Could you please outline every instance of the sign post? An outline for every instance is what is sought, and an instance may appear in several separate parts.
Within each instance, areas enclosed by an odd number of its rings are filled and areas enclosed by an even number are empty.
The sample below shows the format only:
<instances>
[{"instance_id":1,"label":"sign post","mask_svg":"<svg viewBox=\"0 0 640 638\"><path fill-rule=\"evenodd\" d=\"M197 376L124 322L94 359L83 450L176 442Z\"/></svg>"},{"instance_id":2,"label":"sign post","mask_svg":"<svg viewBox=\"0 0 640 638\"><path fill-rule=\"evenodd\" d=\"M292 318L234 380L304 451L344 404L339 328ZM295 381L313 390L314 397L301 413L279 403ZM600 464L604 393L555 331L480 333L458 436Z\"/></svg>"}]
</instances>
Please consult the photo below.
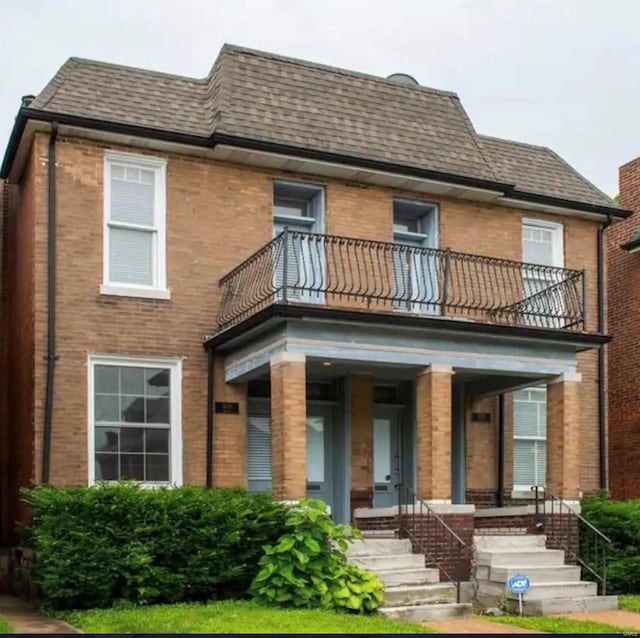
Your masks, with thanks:
<instances>
[{"instance_id":1,"label":"sign post","mask_svg":"<svg viewBox=\"0 0 640 638\"><path fill-rule=\"evenodd\" d=\"M509 590L513 593L518 595L519 607L519 615L523 616L522 597L531 587L530 579L528 577L522 574L515 574L509 578L507 585Z\"/></svg>"}]
</instances>

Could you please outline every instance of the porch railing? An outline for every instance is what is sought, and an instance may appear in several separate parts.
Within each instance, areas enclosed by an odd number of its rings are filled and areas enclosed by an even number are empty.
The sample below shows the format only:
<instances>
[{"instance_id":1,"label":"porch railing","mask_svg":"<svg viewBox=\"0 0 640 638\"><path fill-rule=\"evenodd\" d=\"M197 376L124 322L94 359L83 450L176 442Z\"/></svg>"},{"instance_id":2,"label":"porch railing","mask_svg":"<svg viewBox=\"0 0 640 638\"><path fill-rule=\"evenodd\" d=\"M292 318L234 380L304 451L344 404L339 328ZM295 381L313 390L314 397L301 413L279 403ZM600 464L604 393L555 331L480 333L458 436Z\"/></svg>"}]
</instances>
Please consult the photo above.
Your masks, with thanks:
<instances>
[{"instance_id":1,"label":"porch railing","mask_svg":"<svg viewBox=\"0 0 640 638\"><path fill-rule=\"evenodd\" d=\"M220 280L221 296L217 328L222 331L274 303L291 304L315 304L379 312L410 313L424 315L462 315L475 320L506 324L577 330L584 330L584 272L412 245L310 233L285 229L280 235L261 248Z\"/></svg>"},{"instance_id":2,"label":"porch railing","mask_svg":"<svg viewBox=\"0 0 640 638\"><path fill-rule=\"evenodd\" d=\"M457 603L461 601L460 594L461 583L469 578L464 569L467 562L467 543L436 513L432 507L417 497L416 493L409 487L405 485L399 485L398 512L398 529L401 537L407 538L411 541L413 549L426 556L426 566L437 567L446 580L453 583L456 588Z\"/></svg>"},{"instance_id":3,"label":"porch railing","mask_svg":"<svg viewBox=\"0 0 640 638\"><path fill-rule=\"evenodd\" d=\"M606 595L607 587L607 557L612 541L564 500L552 494L541 495L543 488L537 486L533 486L536 506L536 516L542 524L537 525L538 531L547 535L547 547L555 549L562 549L568 555L569 559L582 568L587 578L594 581L598 584L598 590L601 595Z\"/></svg>"}]
</instances>

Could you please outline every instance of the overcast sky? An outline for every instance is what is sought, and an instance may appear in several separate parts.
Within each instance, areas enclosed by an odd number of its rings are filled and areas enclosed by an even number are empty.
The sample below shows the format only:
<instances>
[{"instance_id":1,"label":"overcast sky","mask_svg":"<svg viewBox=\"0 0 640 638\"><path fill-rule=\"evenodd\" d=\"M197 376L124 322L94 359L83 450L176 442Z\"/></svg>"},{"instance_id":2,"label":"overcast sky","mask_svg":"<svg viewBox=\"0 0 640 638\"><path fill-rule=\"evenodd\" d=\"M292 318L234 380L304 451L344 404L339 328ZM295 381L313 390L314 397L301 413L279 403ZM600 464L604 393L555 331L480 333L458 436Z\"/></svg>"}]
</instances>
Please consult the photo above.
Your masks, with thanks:
<instances>
[{"instance_id":1,"label":"overcast sky","mask_svg":"<svg viewBox=\"0 0 640 638\"><path fill-rule=\"evenodd\" d=\"M457 91L478 132L549 146L608 194L617 194L617 168L640 154L640 0L145 0L0 0L0 147L3 155L21 94L37 94L62 63L72 55L196 77L205 76L224 41L382 76L395 72L410 73L423 85Z\"/></svg>"}]
</instances>

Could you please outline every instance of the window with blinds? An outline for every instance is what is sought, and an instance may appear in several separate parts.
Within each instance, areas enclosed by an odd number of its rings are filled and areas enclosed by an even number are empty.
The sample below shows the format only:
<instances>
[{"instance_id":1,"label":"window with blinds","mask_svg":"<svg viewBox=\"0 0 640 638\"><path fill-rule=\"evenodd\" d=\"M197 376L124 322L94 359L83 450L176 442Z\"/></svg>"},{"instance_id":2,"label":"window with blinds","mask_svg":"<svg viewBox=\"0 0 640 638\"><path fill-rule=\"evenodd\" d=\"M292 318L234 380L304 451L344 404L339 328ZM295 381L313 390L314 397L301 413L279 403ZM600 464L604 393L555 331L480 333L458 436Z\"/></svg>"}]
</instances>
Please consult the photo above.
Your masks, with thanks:
<instances>
[{"instance_id":1,"label":"window with blinds","mask_svg":"<svg viewBox=\"0 0 640 638\"><path fill-rule=\"evenodd\" d=\"M529 490L533 485L544 486L546 482L546 416L547 400L545 387L536 387L518 391L513 394L514 404L513 427L513 481L515 490Z\"/></svg>"},{"instance_id":2,"label":"window with blinds","mask_svg":"<svg viewBox=\"0 0 640 638\"><path fill-rule=\"evenodd\" d=\"M270 417L265 415L249 414L248 419L247 444L247 471L248 489L258 491L271 489L271 440Z\"/></svg>"},{"instance_id":3,"label":"window with blinds","mask_svg":"<svg viewBox=\"0 0 640 638\"><path fill-rule=\"evenodd\" d=\"M150 290L162 290L166 289L165 272L165 177L166 161L157 158L108 152L105 158L105 235L104 258L104 285L122 288Z\"/></svg>"}]
</instances>

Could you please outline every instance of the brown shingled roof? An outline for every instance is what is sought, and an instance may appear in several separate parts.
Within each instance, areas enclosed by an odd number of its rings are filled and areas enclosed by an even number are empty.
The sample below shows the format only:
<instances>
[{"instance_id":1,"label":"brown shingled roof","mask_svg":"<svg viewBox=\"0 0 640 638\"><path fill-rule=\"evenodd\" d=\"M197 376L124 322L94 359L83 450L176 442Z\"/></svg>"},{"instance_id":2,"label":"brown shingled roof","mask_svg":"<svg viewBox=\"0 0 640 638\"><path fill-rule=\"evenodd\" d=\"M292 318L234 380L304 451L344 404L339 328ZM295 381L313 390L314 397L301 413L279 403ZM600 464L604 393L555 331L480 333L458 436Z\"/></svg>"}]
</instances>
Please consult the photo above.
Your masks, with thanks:
<instances>
[{"instance_id":1,"label":"brown shingled roof","mask_svg":"<svg viewBox=\"0 0 640 638\"><path fill-rule=\"evenodd\" d=\"M519 190L593 204L612 206L613 202L549 149L478 136L455 93L403 84L372 76L225 44L207 78L196 79L76 58L69 59L31 104L30 108L207 137L215 132L267 142L385 162L493 182L516 184Z\"/></svg>"}]
</instances>

